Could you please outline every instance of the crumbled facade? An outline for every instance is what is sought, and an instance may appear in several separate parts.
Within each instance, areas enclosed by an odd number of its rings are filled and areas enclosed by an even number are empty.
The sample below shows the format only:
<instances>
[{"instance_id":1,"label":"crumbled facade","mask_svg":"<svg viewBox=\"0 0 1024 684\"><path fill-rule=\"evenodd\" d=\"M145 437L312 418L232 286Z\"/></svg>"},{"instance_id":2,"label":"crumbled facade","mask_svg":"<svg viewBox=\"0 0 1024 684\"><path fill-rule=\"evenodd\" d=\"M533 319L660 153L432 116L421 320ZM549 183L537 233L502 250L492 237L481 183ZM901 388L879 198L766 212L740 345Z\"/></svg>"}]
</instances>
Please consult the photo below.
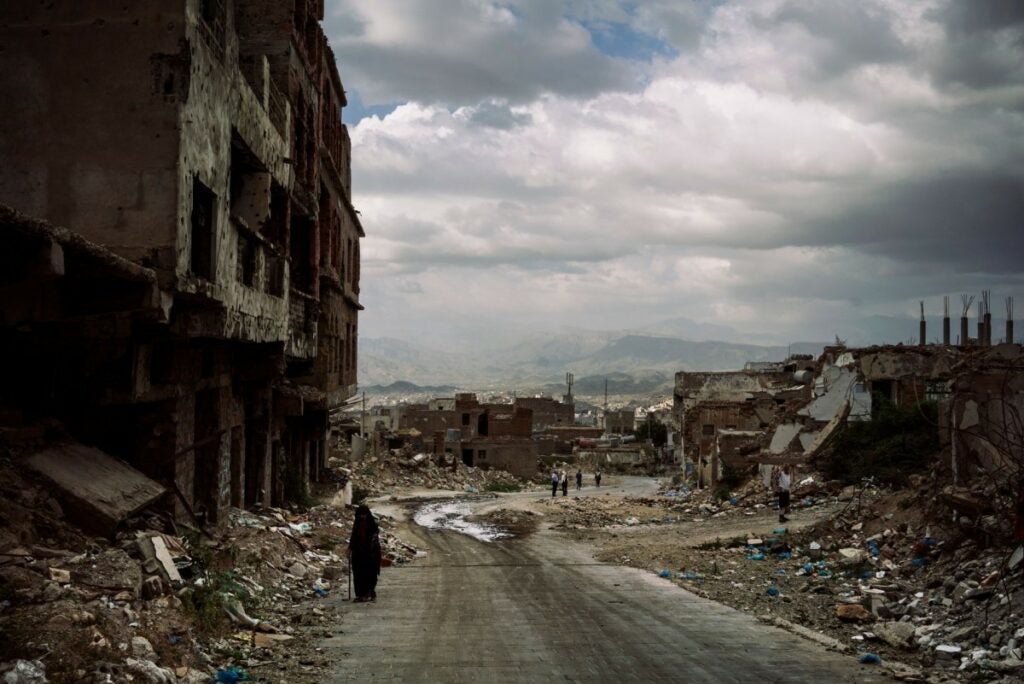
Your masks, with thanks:
<instances>
[{"instance_id":1,"label":"crumbled facade","mask_svg":"<svg viewBox=\"0 0 1024 684\"><path fill-rule=\"evenodd\" d=\"M625 408L623 409L612 409L603 411L603 418L604 432L609 435L620 435L633 434L635 430L636 416L636 412L632 409Z\"/></svg>"},{"instance_id":2,"label":"crumbled facade","mask_svg":"<svg viewBox=\"0 0 1024 684\"><path fill-rule=\"evenodd\" d=\"M518 397L514 399L514 405L521 408L531 410L533 417L533 432L541 432L550 427L571 426L575 424L575 404L571 401L571 397L567 396L567 401L561 401L548 397Z\"/></svg>"},{"instance_id":3,"label":"crumbled facade","mask_svg":"<svg viewBox=\"0 0 1024 684\"><path fill-rule=\"evenodd\" d=\"M964 353L960 348L934 345L930 346L886 346L863 348L827 347L820 358L813 382L811 394L806 403L794 412L788 412L774 425L770 440L755 457L763 480L766 484L770 481L772 470L780 465L806 462L822 450L846 423L870 420L882 403L887 402L902 408L912 407L924 401L943 401L951 392L954 368Z\"/></svg>"},{"instance_id":4,"label":"crumbled facade","mask_svg":"<svg viewBox=\"0 0 1024 684\"><path fill-rule=\"evenodd\" d=\"M173 4L10 5L0 8L0 39L12 64L0 73L0 84L8 95L0 141L0 201L15 208L3 210L0 252L52 261L3 285L26 298L15 305L5 293L2 318L5 373L16 381L6 384L3 401L60 417L79 438L121 458L172 489L177 514L219 523L230 505L277 504L320 473L326 458L328 412L354 393L359 302L359 240L364 233L351 200L349 139L341 118L345 92L320 24L324 9L321 1L182 0ZM124 268L76 267L79 252ZM110 278L138 269L123 287ZM34 287L47 269L46 287Z\"/></svg>"},{"instance_id":5,"label":"crumbled facade","mask_svg":"<svg viewBox=\"0 0 1024 684\"><path fill-rule=\"evenodd\" d=\"M447 454L468 466L501 469L523 478L531 477L536 473L538 446L533 437L534 416L530 409L515 403L481 403L473 393L461 393L450 399L436 399L426 404L401 407L398 432L415 432L424 446L429 446L436 455Z\"/></svg>"},{"instance_id":6,"label":"crumbled facade","mask_svg":"<svg viewBox=\"0 0 1024 684\"><path fill-rule=\"evenodd\" d=\"M984 479L999 483L1010 483L1016 495L1020 493L1019 483L1024 475L1024 346L1017 344L1001 344L990 348L981 348L975 353L965 358L954 368L948 394L940 403L940 435L946 459L953 477L953 487L959 487ZM1024 530L1024 498L1014 504L1021 524Z\"/></svg>"},{"instance_id":7,"label":"crumbled facade","mask_svg":"<svg viewBox=\"0 0 1024 684\"><path fill-rule=\"evenodd\" d=\"M745 468L747 455L758 451L753 447L765 439L781 415L806 401L810 394L809 383L815 361L799 356L781 363L761 364L732 372L681 372L676 374L673 409L678 425L679 443L676 451L687 472L696 474L698 486L712 486L726 474L726 468L739 469Z\"/></svg>"}]
</instances>

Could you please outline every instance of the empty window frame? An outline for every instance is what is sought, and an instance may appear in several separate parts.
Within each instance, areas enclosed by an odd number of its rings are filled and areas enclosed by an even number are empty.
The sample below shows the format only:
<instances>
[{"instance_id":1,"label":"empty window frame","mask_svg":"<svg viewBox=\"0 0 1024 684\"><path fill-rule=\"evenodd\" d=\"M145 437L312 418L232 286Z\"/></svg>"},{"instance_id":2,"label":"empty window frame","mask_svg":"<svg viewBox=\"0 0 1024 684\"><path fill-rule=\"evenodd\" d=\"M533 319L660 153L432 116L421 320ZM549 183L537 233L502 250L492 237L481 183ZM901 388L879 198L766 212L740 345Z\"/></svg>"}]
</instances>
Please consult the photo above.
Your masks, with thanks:
<instances>
[{"instance_id":1,"label":"empty window frame","mask_svg":"<svg viewBox=\"0 0 1024 684\"><path fill-rule=\"evenodd\" d=\"M216 195L196 177L194 177L192 190L190 271L195 276L213 281L215 270L216 199Z\"/></svg>"}]
</instances>

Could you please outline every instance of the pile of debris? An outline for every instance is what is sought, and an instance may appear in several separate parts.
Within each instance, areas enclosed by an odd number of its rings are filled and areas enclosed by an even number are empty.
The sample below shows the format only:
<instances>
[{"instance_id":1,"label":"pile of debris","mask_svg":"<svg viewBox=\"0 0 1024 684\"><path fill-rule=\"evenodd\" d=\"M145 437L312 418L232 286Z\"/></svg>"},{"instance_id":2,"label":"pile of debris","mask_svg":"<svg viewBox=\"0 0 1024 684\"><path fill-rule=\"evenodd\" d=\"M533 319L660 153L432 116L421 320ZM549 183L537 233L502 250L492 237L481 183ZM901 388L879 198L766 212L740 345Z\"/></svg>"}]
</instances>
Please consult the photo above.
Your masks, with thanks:
<instances>
[{"instance_id":1,"label":"pile of debris","mask_svg":"<svg viewBox=\"0 0 1024 684\"><path fill-rule=\"evenodd\" d=\"M73 681L209 682L220 673L224 678L265 670L279 677L316 672L332 664L299 654L315 652L312 648L293 648L307 639L331 636L323 630L339 621L328 604L310 603L348 589L345 550L352 523L352 510L327 504L304 510L269 508L253 511L231 510L222 526L201 531L144 509L123 520L105 536L82 532L80 521L96 523L97 517L83 518L77 501L68 498L22 459L0 458L0 681L30 682ZM380 519L386 564L408 562L418 552L394 536L392 520Z\"/></svg>"},{"instance_id":2,"label":"pile of debris","mask_svg":"<svg viewBox=\"0 0 1024 684\"><path fill-rule=\"evenodd\" d=\"M370 497L393 493L395 489L429 489L477 492L492 490L507 491L525 487L530 485L503 470L483 469L467 466L460 461L453 463L438 462L437 457L425 453L413 454L404 450L392 452L383 458L371 457L355 464L334 458L330 459L328 465L343 479L351 481L353 489L359 495Z\"/></svg>"},{"instance_id":3,"label":"pile of debris","mask_svg":"<svg viewBox=\"0 0 1024 684\"><path fill-rule=\"evenodd\" d=\"M611 528L669 524L681 520L681 516L689 507L669 498L633 497L580 497L561 495L540 501L545 513L557 521L551 525L556 528L574 529Z\"/></svg>"},{"instance_id":4,"label":"pile of debris","mask_svg":"<svg viewBox=\"0 0 1024 684\"><path fill-rule=\"evenodd\" d=\"M946 677L985 679L1024 675L1024 547L987 546L994 538L1006 539L1005 525L983 516L953 523L940 488L925 485L922 478L914 478L914 489L892 492L869 487L842 490L829 518L798 530L771 521L764 511L759 518L766 533L691 545L642 544L636 536L616 540L616 548L599 554L598 558L646 568L701 595L762 616L766 620L828 635L845 649L868 662L908 662L923 670L941 670ZM683 539L699 526L683 525L679 536Z\"/></svg>"}]
</instances>

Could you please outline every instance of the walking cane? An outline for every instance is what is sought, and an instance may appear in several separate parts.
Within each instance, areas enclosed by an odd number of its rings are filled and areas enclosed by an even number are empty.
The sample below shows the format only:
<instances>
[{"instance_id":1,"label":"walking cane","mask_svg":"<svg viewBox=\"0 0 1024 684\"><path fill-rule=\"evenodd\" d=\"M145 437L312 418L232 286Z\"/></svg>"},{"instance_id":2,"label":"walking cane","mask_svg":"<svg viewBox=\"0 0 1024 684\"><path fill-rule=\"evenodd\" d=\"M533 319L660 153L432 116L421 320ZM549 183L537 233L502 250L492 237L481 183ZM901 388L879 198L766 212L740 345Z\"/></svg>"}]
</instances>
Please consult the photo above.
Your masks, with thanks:
<instances>
[{"instance_id":1,"label":"walking cane","mask_svg":"<svg viewBox=\"0 0 1024 684\"><path fill-rule=\"evenodd\" d=\"M351 601L352 597L351 593L352 589L352 573L351 556L348 563L348 600Z\"/></svg>"}]
</instances>

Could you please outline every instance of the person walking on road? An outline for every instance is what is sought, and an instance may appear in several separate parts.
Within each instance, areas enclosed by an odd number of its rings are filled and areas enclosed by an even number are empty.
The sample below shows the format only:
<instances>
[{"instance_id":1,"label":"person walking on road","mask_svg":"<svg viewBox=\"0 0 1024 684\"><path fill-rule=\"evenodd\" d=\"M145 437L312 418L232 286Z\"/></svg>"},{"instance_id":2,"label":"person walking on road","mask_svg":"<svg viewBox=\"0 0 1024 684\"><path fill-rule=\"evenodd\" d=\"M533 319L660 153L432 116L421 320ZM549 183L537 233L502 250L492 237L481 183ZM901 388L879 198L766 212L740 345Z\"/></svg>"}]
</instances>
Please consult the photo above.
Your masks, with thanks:
<instances>
[{"instance_id":1,"label":"person walking on road","mask_svg":"<svg viewBox=\"0 0 1024 684\"><path fill-rule=\"evenodd\" d=\"M602 474L600 470L595 471L595 479L596 487L600 488L601 484Z\"/></svg>"},{"instance_id":2,"label":"person walking on road","mask_svg":"<svg viewBox=\"0 0 1024 684\"><path fill-rule=\"evenodd\" d=\"M784 522L788 521L787 515L790 509L791 483L790 466L784 466L778 480L779 522Z\"/></svg>"},{"instance_id":3,"label":"person walking on road","mask_svg":"<svg viewBox=\"0 0 1024 684\"><path fill-rule=\"evenodd\" d=\"M553 470L551 476L552 494L552 498L556 497L559 484L559 475L557 471Z\"/></svg>"},{"instance_id":4,"label":"person walking on road","mask_svg":"<svg viewBox=\"0 0 1024 684\"><path fill-rule=\"evenodd\" d=\"M562 495L567 497L568 487L568 478L567 473L563 470L561 473L561 481Z\"/></svg>"},{"instance_id":5,"label":"person walking on road","mask_svg":"<svg viewBox=\"0 0 1024 684\"><path fill-rule=\"evenodd\" d=\"M376 601L376 586L380 572L382 555L378 525L371 511L364 503L357 507L348 549L349 562L354 579L356 597L353 602Z\"/></svg>"},{"instance_id":6,"label":"person walking on road","mask_svg":"<svg viewBox=\"0 0 1024 684\"><path fill-rule=\"evenodd\" d=\"M575 476L576 482L576 488L579 492L582 488L583 476L582 472L579 468Z\"/></svg>"}]
</instances>

